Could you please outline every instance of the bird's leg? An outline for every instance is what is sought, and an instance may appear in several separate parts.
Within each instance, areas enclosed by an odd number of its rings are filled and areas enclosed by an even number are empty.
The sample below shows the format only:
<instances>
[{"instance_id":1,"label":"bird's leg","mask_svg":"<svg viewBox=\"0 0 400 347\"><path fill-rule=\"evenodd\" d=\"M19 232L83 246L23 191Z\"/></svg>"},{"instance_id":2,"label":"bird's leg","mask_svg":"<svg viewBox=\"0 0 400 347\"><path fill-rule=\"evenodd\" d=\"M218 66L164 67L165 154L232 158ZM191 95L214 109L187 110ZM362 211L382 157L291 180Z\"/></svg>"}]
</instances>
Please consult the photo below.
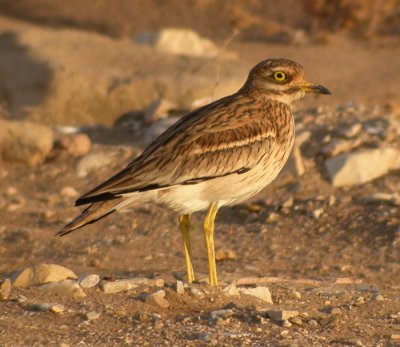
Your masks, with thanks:
<instances>
[{"instance_id":1,"label":"bird's leg","mask_svg":"<svg viewBox=\"0 0 400 347\"><path fill-rule=\"evenodd\" d=\"M207 250L208 255L209 271L209 281L211 286L217 286L218 284L216 266L215 258L214 241L214 222L218 209L217 203L212 203L209 207L208 213L204 221L204 229L205 239Z\"/></svg>"},{"instance_id":2,"label":"bird's leg","mask_svg":"<svg viewBox=\"0 0 400 347\"><path fill-rule=\"evenodd\" d=\"M193 267L191 259L191 253L190 236L191 218L190 214L185 214L179 216L180 229L182 233L183 240L184 246L184 251L186 263L188 283L192 283L195 279Z\"/></svg>"}]
</instances>

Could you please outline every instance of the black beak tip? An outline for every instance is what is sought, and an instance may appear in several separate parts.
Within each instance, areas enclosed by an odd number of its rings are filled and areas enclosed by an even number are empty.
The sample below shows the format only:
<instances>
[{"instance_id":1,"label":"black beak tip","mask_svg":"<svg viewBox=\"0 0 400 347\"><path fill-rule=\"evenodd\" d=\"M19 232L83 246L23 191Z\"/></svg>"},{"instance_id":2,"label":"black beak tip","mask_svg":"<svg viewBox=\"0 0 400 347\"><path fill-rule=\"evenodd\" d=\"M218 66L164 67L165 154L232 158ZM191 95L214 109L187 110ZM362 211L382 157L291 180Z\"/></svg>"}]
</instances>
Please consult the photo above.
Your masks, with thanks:
<instances>
[{"instance_id":1,"label":"black beak tip","mask_svg":"<svg viewBox=\"0 0 400 347\"><path fill-rule=\"evenodd\" d=\"M327 88L320 85L317 86L317 87L319 94L331 95L332 94Z\"/></svg>"}]
</instances>

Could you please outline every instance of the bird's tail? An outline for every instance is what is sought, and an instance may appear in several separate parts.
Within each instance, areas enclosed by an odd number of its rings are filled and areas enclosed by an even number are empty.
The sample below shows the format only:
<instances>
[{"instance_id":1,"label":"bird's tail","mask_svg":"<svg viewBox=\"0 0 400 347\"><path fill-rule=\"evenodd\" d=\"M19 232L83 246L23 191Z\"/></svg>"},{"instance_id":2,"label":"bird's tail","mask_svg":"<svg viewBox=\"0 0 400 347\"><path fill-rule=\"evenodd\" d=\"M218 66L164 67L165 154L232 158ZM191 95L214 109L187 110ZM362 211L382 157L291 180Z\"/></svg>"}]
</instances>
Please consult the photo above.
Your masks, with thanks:
<instances>
[{"instance_id":1,"label":"bird's tail","mask_svg":"<svg viewBox=\"0 0 400 347\"><path fill-rule=\"evenodd\" d=\"M93 203L86 208L80 215L63 227L56 235L63 236L71 232L84 226L95 222L105 217L119 209L123 208L132 203L133 199L129 199L120 197L109 200L103 201Z\"/></svg>"}]
</instances>

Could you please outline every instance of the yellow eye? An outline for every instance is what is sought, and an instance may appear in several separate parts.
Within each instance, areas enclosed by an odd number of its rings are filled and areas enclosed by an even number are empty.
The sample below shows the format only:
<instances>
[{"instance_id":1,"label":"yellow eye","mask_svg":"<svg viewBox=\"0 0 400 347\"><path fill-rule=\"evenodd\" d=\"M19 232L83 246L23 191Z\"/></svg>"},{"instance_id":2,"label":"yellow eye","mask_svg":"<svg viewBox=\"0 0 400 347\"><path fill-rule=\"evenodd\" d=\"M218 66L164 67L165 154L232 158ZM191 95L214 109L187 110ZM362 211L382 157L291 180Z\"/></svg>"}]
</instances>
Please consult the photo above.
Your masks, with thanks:
<instances>
[{"instance_id":1,"label":"yellow eye","mask_svg":"<svg viewBox=\"0 0 400 347\"><path fill-rule=\"evenodd\" d=\"M276 71L275 73L274 71L273 77L275 81L280 82L284 82L287 78L287 77L285 73L281 71Z\"/></svg>"}]
</instances>

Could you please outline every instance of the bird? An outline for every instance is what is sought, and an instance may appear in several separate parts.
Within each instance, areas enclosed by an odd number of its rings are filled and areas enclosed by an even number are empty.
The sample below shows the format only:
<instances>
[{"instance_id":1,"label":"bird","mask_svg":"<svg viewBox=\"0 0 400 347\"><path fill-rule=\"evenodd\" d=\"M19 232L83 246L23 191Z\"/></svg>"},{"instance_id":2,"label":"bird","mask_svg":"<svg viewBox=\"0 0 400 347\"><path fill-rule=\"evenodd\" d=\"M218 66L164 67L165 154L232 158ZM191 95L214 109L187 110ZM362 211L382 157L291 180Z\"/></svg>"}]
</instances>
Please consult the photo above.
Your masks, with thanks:
<instances>
[{"instance_id":1,"label":"bird","mask_svg":"<svg viewBox=\"0 0 400 347\"><path fill-rule=\"evenodd\" d=\"M182 235L187 278L188 284L196 280L192 261L190 235L192 213L207 210L203 225L208 260L209 286L218 286L214 244L215 221L218 210L223 206L238 204L252 197L273 181L282 169L291 152L295 136L295 125L290 104L309 93L322 94L331 94L327 88L306 81L302 65L290 60L280 58L263 60L251 69L244 84L236 93L222 98L188 113L154 140L142 153L113 176L76 200L76 206L89 205L78 216L60 230L57 235L63 236L88 224L94 223L116 211L149 202L162 205L178 213L180 230Z\"/></svg>"}]
</instances>

